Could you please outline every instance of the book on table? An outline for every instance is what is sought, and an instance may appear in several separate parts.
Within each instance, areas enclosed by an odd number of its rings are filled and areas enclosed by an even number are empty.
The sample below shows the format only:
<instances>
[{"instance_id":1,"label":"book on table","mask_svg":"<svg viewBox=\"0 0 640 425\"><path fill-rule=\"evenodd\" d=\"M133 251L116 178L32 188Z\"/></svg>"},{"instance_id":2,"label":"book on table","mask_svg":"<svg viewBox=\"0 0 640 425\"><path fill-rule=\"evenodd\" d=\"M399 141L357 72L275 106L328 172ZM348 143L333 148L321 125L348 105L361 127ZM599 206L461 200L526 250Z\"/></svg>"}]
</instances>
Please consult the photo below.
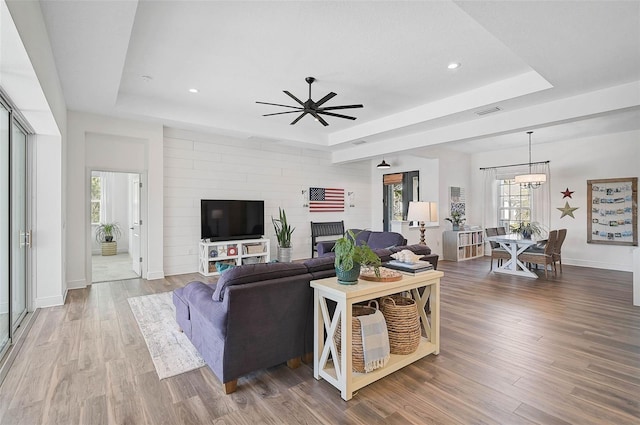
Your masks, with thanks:
<instances>
[{"instance_id":1,"label":"book on table","mask_svg":"<svg viewBox=\"0 0 640 425\"><path fill-rule=\"evenodd\" d=\"M383 266L389 268L396 270L412 273L416 273L433 270L434 269L431 263L427 261L418 261L414 263L407 263L401 262L397 260L391 260L391 261L384 263Z\"/></svg>"}]
</instances>

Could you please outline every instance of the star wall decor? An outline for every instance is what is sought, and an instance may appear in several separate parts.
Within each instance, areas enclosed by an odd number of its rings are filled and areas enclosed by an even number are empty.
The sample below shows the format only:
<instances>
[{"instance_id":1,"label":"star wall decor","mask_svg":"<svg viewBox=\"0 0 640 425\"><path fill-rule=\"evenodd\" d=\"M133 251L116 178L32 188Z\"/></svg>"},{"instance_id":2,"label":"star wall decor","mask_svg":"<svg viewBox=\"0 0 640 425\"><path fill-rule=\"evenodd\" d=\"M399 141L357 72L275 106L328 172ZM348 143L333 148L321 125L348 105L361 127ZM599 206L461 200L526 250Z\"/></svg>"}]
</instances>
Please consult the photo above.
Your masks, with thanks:
<instances>
[{"instance_id":1,"label":"star wall decor","mask_svg":"<svg viewBox=\"0 0 640 425\"><path fill-rule=\"evenodd\" d=\"M559 192L563 194L563 199L569 197L567 198L572 198L572 196L571 196L574 192L575 191L570 191L567 186L566 191L561 192Z\"/></svg>"},{"instance_id":2,"label":"star wall decor","mask_svg":"<svg viewBox=\"0 0 640 425\"><path fill-rule=\"evenodd\" d=\"M556 208L561 211L562 211L562 214L560 218L562 218L566 216L569 216L575 219L573 212L579 208L580 207L570 207L569 203L565 201L565 206L562 208Z\"/></svg>"}]
</instances>

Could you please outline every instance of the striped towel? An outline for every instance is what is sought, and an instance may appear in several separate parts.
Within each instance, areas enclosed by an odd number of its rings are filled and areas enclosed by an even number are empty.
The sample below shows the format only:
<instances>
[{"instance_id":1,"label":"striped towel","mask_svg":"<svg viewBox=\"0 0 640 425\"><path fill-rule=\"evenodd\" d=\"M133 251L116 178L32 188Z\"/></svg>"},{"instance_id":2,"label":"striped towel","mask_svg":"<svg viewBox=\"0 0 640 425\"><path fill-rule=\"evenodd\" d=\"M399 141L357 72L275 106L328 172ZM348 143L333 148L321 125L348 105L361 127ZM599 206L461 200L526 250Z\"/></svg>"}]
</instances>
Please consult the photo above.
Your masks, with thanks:
<instances>
[{"instance_id":1,"label":"striped towel","mask_svg":"<svg viewBox=\"0 0 640 425\"><path fill-rule=\"evenodd\" d=\"M365 372L370 372L378 368L384 367L390 359L390 348L386 323L383 314L378 310L373 314L356 317L360 321L361 327Z\"/></svg>"}]
</instances>

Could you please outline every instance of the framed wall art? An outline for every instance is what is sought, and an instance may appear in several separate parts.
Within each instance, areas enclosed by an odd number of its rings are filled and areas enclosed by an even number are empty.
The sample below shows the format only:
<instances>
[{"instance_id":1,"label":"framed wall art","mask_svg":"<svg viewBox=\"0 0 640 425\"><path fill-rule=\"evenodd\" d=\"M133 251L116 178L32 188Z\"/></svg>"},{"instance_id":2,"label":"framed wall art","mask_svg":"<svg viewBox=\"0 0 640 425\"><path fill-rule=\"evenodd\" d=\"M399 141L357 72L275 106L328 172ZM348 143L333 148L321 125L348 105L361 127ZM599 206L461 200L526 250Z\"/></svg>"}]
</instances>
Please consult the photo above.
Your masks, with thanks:
<instances>
[{"instance_id":1,"label":"framed wall art","mask_svg":"<svg viewBox=\"0 0 640 425\"><path fill-rule=\"evenodd\" d=\"M588 221L587 226L587 243L638 246L637 223L637 191L638 177L594 180L587 180Z\"/></svg>"}]
</instances>

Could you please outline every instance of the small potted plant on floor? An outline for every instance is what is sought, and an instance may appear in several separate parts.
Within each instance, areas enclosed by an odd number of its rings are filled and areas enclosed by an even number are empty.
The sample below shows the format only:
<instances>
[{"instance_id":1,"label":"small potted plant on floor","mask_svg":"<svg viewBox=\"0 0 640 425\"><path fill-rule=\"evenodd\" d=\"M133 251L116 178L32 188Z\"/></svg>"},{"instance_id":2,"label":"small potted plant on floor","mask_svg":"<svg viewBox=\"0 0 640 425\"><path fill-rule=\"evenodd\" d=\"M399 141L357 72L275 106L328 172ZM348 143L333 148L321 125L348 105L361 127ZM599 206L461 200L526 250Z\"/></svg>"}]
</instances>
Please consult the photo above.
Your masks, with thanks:
<instances>
[{"instance_id":1,"label":"small potted plant on floor","mask_svg":"<svg viewBox=\"0 0 640 425\"><path fill-rule=\"evenodd\" d=\"M279 219L272 218L272 221L278 243L278 251L277 258L279 262L290 262L292 250L291 241L292 232L296 229L288 224L286 214L283 208L279 208Z\"/></svg>"},{"instance_id":2,"label":"small potted plant on floor","mask_svg":"<svg viewBox=\"0 0 640 425\"><path fill-rule=\"evenodd\" d=\"M115 255L117 251L117 239L121 237L121 230L118 223L114 222L115 223L105 223L101 224L96 228L95 235L96 241L102 245L102 255Z\"/></svg>"},{"instance_id":3,"label":"small potted plant on floor","mask_svg":"<svg viewBox=\"0 0 640 425\"><path fill-rule=\"evenodd\" d=\"M335 255L335 260L334 264L337 278L339 283L350 285L357 283L360 272L361 266L369 266L374 267L376 277L380 277L379 268L381 264L380 259L364 241L361 245L356 245L356 236L352 230L348 230L346 234L341 238L337 240L333 248Z\"/></svg>"}]
</instances>

